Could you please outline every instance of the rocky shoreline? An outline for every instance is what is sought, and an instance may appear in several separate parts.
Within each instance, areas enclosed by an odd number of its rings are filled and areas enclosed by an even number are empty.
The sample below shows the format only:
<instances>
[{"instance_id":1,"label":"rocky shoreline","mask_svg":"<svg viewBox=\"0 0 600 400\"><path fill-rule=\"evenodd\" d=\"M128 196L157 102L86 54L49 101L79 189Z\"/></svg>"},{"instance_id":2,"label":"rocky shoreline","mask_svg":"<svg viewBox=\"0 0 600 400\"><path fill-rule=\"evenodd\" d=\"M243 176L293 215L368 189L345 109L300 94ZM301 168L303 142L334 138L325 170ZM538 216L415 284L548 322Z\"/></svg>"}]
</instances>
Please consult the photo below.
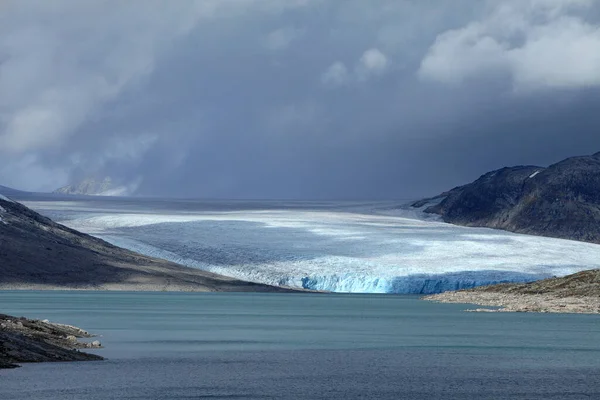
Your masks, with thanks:
<instances>
[{"instance_id":1,"label":"rocky shoreline","mask_svg":"<svg viewBox=\"0 0 600 400\"><path fill-rule=\"evenodd\" d=\"M501 312L534 312L557 313L577 313L600 314L600 270L589 270L562 277L542 280L525 284L503 284L453 292L449 292L423 297L427 300L448 303L461 303L500 308L496 309L477 309L468 311Z\"/></svg>"},{"instance_id":2,"label":"rocky shoreline","mask_svg":"<svg viewBox=\"0 0 600 400\"><path fill-rule=\"evenodd\" d=\"M103 357L78 350L82 349L102 348L102 344L98 340L88 341L79 341L78 339L95 337L93 335L78 327L50 322L46 320L42 321L0 314L0 368L17 368L19 363L80 361L94 361L103 360Z\"/></svg>"},{"instance_id":3,"label":"rocky shoreline","mask_svg":"<svg viewBox=\"0 0 600 400\"><path fill-rule=\"evenodd\" d=\"M579 297L559 297L549 294L527 294L482 292L461 291L457 292L449 292L423 297L424 300L434 301L444 303L458 303L471 304L488 307L499 307L497 308L478 308L468 309L465 311L482 312L529 312L552 313L573 313L600 314L600 297L585 296Z\"/></svg>"}]
</instances>

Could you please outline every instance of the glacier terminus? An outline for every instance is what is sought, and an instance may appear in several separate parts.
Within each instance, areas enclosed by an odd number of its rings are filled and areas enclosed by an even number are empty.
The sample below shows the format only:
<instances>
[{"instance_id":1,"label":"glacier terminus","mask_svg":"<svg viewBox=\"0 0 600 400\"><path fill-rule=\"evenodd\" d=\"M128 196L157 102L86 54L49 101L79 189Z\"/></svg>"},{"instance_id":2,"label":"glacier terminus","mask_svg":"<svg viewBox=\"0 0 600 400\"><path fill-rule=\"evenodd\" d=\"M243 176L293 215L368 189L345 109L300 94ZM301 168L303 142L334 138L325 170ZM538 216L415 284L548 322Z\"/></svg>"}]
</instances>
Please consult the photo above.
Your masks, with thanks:
<instances>
[{"instance_id":1,"label":"glacier terminus","mask_svg":"<svg viewBox=\"0 0 600 400\"><path fill-rule=\"evenodd\" d=\"M94 199L71 201L31 201L27 204L41 211L67 226L99 237L113 244L148 255L248 281L324 291L358 293L426 294L503 282L526 282L600 267L600 246L583 242L515 234L492 229L460 227L438 221L416 211L390 203L232 202L185 201L159 200Z\"/></svg>"}]
</instances>

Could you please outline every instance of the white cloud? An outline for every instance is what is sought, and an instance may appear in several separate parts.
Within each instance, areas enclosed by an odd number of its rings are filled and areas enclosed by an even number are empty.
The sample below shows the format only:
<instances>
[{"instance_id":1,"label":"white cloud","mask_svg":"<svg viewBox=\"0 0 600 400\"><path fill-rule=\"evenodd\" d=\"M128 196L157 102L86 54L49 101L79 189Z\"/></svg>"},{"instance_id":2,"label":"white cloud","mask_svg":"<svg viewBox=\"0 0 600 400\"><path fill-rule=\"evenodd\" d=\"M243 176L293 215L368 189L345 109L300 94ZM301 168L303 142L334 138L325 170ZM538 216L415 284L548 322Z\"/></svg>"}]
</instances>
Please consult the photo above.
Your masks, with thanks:
<instances>
[{"instance_id":1,"label":"white cloud","mask_svg":"<svg viewBox=\"0 0 600 400\"><path fill-rule=\"evenodd\" d=\"M285 28L281 28L271 32L266 36L264 44L267 49L275 51L278 51L287 49L293 41L299 38L304 34L304 30L291 27L287 27Z\"/></svg>"},{"instance_id":2,"label":"white cloud","mask_svg":"<svg viewBox=\"0 0 600 400\"><path fill-rule=\"evenodd\" d=\"M356 72L359 78L363 79L367 79L371 76L380 75L385 72L388 66L389 62L387 57L379 49L375 48L371 48L363 53L356 68Z\"/></svg>"},{"instance_id":3,"label":"white cloud","mask_svg":"<svg viewBox=\"0 0 600 400\"><path fill-rule=\"evenodd\" d=\"M322 74L321 79L323 83L333 85L341 85L353 82L361 82L383 74L387 71L390 63L386 55L376 48L372 48L365 51L357 62L353 72L350 72L344 63L340 61L334 63Z\"/></svg>"},{"instance_id":4,"label":"white cloud","mask_svg":"<svg viewBox=\"0 0 600 400\"><path fill-rule=\"evenodd\" d=\"M350 77L348 70L344 63L337 61L330 66L323 74L321 78L323 83L335 85L341 85L346 83Z\"/></svg>"},{"instance_id":5,"label":"white cloud","mask_svg":"<svg viewBox=\"0 0 600 400\"><path fill-rule=\"evenodd\" d=\"M594 4L589 0L510 0L501 2L490 2L490 10L481 20L473 21L459 29L449 30L439 35L422 62L419 72L420 78L452 84L458 84L472 77L498 73L509 73L516 90L532 90L554 88L574 88L600 85L600 25L586 21L582 12Z\"/></svg>"}]
</instances>

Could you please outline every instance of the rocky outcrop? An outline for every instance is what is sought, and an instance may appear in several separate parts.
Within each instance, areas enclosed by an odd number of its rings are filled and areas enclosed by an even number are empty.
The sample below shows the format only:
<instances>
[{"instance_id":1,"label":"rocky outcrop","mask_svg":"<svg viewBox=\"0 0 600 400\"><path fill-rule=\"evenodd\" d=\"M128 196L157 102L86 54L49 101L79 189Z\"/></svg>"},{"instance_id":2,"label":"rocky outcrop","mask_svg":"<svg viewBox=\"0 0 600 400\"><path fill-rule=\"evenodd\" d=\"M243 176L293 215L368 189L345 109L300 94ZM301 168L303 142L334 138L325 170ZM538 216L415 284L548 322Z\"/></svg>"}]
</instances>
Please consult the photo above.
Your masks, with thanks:
<instances>
[{"instance_id":1,"label":"rocky outcrop","mask_svg":"<svg viewBox=\"0 0 600 400\"><path fill-rule=\"evenodd\" d=\"M503 284L481 287L473 289L474 292L503 293L510 294L551 294L559 298L576 297L596 297L600 300L600 270L588 270L562 277L552 278L524 284Z\"/></svg>"},{"instance_id":2,"label":"rocky outcrop","mask_svg":"<svg viewBox=\"0 0 600 400\"><path fill-rule=\"evenodd\" d=\"M104 360L99 356L79 351L79 349L90 348L101 348L100 341L89 342L79 341L78 338L93 338L91 334L77 327L30 319L13 317L8 315L0 314L0 368L13 368L18 367L17 363L72 361L91 361Z\"/></svg>"},{"instance_id":3,"label":"rocky outcrop","mask_svg":"<svg viewBox=\"0 0 600 400\"><path fill-rule=\"evenodd\" d=\"M500 307L496 309L476 309L472 311L542 312L569 313L600 313L600 270L589 270L559 278L553 278L525 284L504 284L481 287L473 289L439 294L425 297L426 300L450 303L467 303L485 306Z\"/></svg>"},{"instance_id":4,"label":"rocky outcrop","mask_svg":"<svg viewBox=\"0 0 600 400\"><path fill-rule=\"evenodd\" d=\"M267 292L292 290L237 280L200 270L189 268L163 260L145 256L114 246L100 239L79 232L56 223L24 206L0 195L0 289L77 289L102 290L182 291L254 291Z\"/></svg>"},{"instance_id":5,"label":"rocky outcrop","mask_svg":"<svg viewBox=\"0 0 600 400\"><path fill-rule=\"evenodd\" d=\"M472 183L455 188L434 198L422 200L413 204L414 208L432 204L423 211L440 215L444 221L458 225L495 228L521 233L600 243L600 152L591 156L573 157L547 167L525 166L505 168L487 173Z\"/></svg>"}]
</instances>

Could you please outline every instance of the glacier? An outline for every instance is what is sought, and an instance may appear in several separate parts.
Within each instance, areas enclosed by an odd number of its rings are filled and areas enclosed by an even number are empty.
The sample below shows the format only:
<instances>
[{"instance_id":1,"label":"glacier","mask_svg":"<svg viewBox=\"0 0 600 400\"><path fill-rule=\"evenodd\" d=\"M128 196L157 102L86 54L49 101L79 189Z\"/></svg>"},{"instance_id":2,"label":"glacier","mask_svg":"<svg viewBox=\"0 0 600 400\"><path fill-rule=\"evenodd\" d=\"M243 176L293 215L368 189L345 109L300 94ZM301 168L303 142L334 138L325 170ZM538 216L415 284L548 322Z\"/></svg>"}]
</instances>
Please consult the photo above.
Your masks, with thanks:
<instances>
[{"instance_id":1,"label":"glacier","mask_svg":"<svg viewBox=\"0 0 600 400\"><path fill-rule=\"evenodd\" d=\"M172 201L147 201L137 199L128 202L106 201L33 202L28 205L70 227L102 238L113 244L151 256L159 257L185 265L249 281L316 290L352 293L411 293L426 294L504 282L527 282L553 276L561 276L587 269L600 268L600 246L581 242L516 234L484 228L466 228L443 223L412 209L363 203L352 206L297 204L291 205L238 204L234 206L206 205Z\"/></svg>"}]
</instances>

